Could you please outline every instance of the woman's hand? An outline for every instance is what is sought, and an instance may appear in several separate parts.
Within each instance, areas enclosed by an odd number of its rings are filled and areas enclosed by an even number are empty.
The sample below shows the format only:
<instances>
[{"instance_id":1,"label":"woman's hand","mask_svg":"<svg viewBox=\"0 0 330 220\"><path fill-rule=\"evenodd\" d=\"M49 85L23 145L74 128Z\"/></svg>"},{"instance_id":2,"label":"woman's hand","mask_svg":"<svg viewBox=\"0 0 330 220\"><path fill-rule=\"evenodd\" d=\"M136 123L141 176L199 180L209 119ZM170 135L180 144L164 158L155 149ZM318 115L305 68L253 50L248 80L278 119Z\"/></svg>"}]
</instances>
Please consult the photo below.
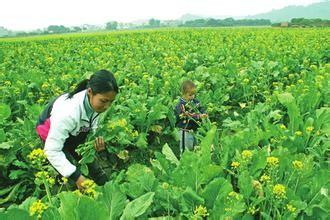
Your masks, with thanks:
<instances>
[{"instance_id":1,"label":"woman's hand","mask_svg":"<svg viewBox=\"0 0 330 220\"><path fill-rule=\"evenodd\" d=\"M76 185L79 190L82 191L84 190L84 186L83 188L82 183L86 180L88 179L86 178L82 175L80 175L76 182Z\"/></svg>"},{"instance_id":2,"label":"woman's hand","mask_svg":"<svg viewBox=\"0 0 330 220\"><path fill-rule=\"evenodd\" d=\"M101 151L105 149L105 145L104 140L102 136L98 137L97 137L94 143L94 147L96 151Z\"/></svg>"}]
</instances>

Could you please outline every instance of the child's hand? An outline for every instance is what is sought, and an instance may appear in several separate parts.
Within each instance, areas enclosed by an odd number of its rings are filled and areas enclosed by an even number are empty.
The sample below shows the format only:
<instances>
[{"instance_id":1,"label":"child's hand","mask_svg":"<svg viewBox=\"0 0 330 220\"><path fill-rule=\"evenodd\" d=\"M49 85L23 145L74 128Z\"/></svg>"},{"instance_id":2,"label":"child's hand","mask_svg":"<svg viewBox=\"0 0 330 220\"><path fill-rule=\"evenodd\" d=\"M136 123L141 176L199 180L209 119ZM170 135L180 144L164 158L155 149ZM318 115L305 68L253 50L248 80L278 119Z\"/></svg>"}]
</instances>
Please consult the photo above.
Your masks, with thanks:
<instances>
[{"instance_id":1,"label":"child's hand","mask_svg":"<svg viewBox=\"0 0 330 220\"><path fill-rule=\"evenodd\" d=\"M101 151L105 149L105 145L104 140L102 136L98 137L97 137L94 144L94 147L96 151Z\"/></svg>"}]
</instances>

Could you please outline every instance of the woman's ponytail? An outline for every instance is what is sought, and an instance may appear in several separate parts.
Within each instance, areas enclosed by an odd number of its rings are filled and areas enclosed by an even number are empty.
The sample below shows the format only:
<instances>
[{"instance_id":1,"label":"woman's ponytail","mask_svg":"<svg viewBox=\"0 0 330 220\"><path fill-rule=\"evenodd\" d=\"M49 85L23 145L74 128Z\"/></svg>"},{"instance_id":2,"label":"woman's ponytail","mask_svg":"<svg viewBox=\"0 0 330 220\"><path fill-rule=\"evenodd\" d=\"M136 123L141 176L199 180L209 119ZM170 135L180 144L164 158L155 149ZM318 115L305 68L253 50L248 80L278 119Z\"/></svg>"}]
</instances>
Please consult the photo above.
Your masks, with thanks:
<instances>
[{"instance_id":1,"label":"woman's ponytail","mask_svg":"<svg viewBox=\"0 0 330 220\"><path fill-rule=\"evenodd\" d=\"M72 98L75 94L80 92L81 91L85 90L88 86L89 79L84 79L86 80L82 80L75 88L72 92L69 92L68 97L68 98Z\"/></svg>"},{"instance_id":2,"label":"woman's ponytail","mask_svg":"<svg viewBox=\"0 0 330 220\"><path fill-rule=\"evenodd\" d=\"M92 88L91 89L94 94L102 93L105 93L110 91L114 91L115 93L119 93L118 88L116 80L114 76L110 71L106 70L103 69L96 72L89 78L91 79L86 79L80 82L73 91L69 93L68 98L72 98L75 94L88 88Z\"/></svg>"}]
</instances>

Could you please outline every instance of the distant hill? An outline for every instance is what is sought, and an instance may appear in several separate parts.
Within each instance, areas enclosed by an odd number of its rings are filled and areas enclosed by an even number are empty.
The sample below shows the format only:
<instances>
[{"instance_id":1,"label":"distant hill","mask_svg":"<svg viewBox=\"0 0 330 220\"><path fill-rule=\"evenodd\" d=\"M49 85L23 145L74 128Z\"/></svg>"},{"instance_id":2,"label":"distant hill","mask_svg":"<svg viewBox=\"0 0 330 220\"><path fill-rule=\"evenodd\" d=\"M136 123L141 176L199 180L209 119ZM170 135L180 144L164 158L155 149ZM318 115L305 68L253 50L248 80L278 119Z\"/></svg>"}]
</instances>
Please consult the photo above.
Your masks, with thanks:
<instances>
[{"instance_id":1,"label":"distant hill","mask_svg":"<svg viewBox=\"0 0 330 220\"><path fill-rule=\"evenodd\" d=\"M313 18L330 19L330 1L323 1L325 2L316 3L305 6L288 6L281 9L273 10L267 13L264 13L246 17L244 18L251 19L268 19L272 21L270 22L276 22L289 21L293 18L305 18L309 19Z\"/></svg>"}]
</instances>

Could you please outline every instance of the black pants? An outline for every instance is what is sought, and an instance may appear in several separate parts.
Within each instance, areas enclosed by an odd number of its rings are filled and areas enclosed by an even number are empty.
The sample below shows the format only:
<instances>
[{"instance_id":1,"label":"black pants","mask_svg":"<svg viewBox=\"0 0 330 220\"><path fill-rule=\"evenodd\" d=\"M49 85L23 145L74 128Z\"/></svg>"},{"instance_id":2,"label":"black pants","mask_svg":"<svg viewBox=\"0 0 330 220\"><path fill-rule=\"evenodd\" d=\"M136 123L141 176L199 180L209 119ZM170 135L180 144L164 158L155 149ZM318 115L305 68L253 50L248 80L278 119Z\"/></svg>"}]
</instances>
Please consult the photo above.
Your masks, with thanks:
<instances>
[{"instance_id":1,"label":"black pants","mask_svg":"<svg viewBox=\"0 0 330 220\"><path fill-rule=\"evenodd\" d=\"M79 155L77 153L75 150L77 146L85 141L87 136L88 132L82 132L77 136L72 136L70 135L68 139L65 141L63 151L65 154L68 160L72 163L77 162L83 158ZM94 180L97 185L104 185L108 180L108 178L106 174L102 168L96 160L93 161L93 162L87 165L88 166L89 174L90 178Z\"/></svg>"}]
</instances>

